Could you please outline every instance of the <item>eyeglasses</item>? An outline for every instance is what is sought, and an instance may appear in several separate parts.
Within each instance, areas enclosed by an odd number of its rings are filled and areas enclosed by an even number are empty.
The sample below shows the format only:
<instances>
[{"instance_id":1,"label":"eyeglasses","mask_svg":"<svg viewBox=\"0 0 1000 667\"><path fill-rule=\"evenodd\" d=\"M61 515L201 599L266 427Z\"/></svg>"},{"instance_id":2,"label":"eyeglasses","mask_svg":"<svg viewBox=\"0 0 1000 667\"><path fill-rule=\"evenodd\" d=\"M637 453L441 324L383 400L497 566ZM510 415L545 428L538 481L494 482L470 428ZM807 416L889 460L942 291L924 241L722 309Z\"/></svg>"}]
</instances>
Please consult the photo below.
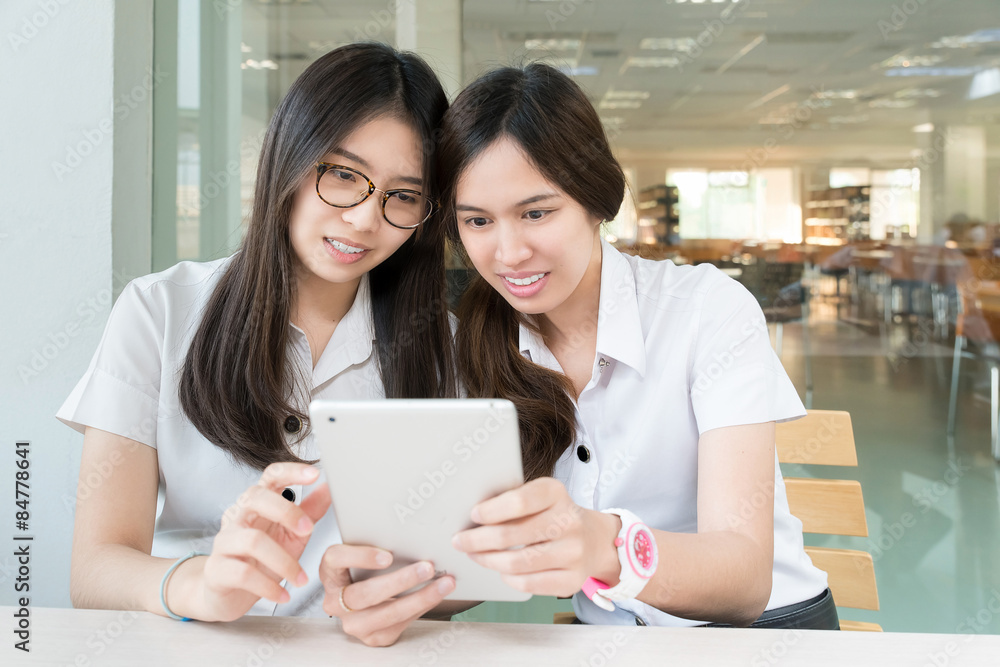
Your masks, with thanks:
<instances>
[{"instance_id":1,"label":"eyeglasses","mask_svg":"<svg viewBox=\"0 0 1000 667\"><path fill-rule=\"evenodd\" d=\"M329 205L340 208L350 208L364 202L373 192L382 192L381 207L383 217L390 225L402 229L413 229L429 219L437 207L437 202L414 190L406 189L380 190L364 173L349 167L319 161L316 165L317 173L316 190L320 199Z\"/></svg>"}]
</instances>

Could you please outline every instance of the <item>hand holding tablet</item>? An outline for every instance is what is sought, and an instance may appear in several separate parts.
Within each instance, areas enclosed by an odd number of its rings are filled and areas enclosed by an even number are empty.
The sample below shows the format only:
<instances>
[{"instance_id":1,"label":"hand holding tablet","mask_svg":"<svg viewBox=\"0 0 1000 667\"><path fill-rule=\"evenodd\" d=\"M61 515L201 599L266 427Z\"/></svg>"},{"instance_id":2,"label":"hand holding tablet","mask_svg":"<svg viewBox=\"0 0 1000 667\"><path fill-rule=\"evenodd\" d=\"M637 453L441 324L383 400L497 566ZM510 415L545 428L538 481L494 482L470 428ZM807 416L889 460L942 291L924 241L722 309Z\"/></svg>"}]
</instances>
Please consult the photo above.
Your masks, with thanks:
<instances>
[{"instance_id":1,"label":"hand holding tablet","mask_svg":"<svg viewBox=\"0 0 1000 667\"><path fill-rule=\"evenodd\" d=\"M455 587L446 597L456 600L495 600L524 601L532 596L506 585L500 573L481 566L452 545L453 535L475 525L470 518L471 509L480 502L523 484L517 415L512 404L504 400L460 400L394 400L335 402L313 401L309 414L332 496L332 505L344 544L330 550L338 562L350 566L350 581L359 582L382 574L378 588L384 591L409 582L410 586L398 592L411 592L433 577L454 576ZM353 610L354 595L364 593L369 601L378 597L372 585L357 591L354 583L344 597L345 608ZM380 551L391 554L391 565L380 565L376 559ZM421 563L432 563L436 571L429 576L420 572ZM424 597L431 596L429 585L420 591Z\"/></svg>"}]
</instances>

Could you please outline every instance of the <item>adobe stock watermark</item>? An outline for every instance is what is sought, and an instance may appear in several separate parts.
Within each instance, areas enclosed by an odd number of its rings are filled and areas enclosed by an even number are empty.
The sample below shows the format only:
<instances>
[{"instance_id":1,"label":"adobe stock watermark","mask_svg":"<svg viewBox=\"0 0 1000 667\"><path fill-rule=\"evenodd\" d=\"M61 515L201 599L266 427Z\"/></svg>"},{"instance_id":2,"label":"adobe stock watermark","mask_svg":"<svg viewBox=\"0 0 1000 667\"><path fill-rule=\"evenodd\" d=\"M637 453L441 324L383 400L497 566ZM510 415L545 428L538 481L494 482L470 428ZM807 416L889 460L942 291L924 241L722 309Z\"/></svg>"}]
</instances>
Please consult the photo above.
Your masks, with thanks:
<instances>
[{"instance_id":1,"label":"adobe stock watermark","mask_svg":"<svg viewBox=\"0 0 1000 667\"><path fill-rule=\"evenodd\" d=\"M876 26L885 42L890 35L903 29L911 17L918 13L918 12L923 5L927 4L928 0L905 0L898 4L893 4L891 13L887 19L878 19Z\"/></svg>"},{"instance_id":2,"label":"adobe stock watermark","mask_svg":"<svg viewBox=\"0 0 1000 667\"><path fill-rule=\"evenodd\" d=\"M990 589L991 596L984 606L978 610L976 614L967 616L956 628L955 635L948 638L941 650L928 652L923 667L947 667L962 653L964 646L970 643L976 638L976 634L991 633L990 625L1000 614L1000 592L994 587ZM961 664L970 664L966 662Z\"/></svg>"},{"instance_id":3,"label":"adobe stock watermark","mask_svg":"<svg viewBox=\"0 0 1000 667\"><path fill-rule=\"evenodd\" d=\"M451 450L454 457L447 458L437 467L424 473L424 480L406 489L406 497L404 501L394 503L393 508L401 525L405 524L406 520L413 516L456 474L463 463L467 463L491 440L492 436L500 430L507 421L507 417L494 406L489 409L489 415L484 422L453 444Z\"/></svg>"},{"instance_id":4,"label":"adobe stock watermark","mask_svg":"<svg viewBox=\"0 0 1000 667\"><path fill-rule=\"evenodd\" d=\"M691 391L692 397L700 396L706 392L730 370L735 366L737 362L747 351L751 343L762 335L769 335L766 321L762 315L761 317L744 322L739 331L741 336L738 340L731 343L727 349L713 354L709 363L694 377Z\"/></svg>"},{"instance_id":5,"label":"adobe stock watermark","mask_svg":"<svg viewBox=\"0 0 1000 667\"><path fill-rule=\"evenodd\" d=\"M38 10L23 18L16 31L9 32L6 37L11 48L15 53L22 47L26 45L37 36L42 29L49 25L50 21L57 17L62 10L62 8L72 0L39 0L37 4Z\"/></svg>"},{"instance_id":6,"label":"adobe stock watermark","mask_svg":"<svg viewBox=\"0 0 1000 667\"><path fill-rule=\"evenodd\" d=\"M587 658L580 659L577 664L581 667L606 667L618 656L619 652L627 643L628 636L622 631L617 631L606 641L601 641L595 644L591 655Z\"/></svg>"},{"instance_id":7,"label":"adobe stock watermark","mask_svg":"<svg viewBox=\"0 0 1000 667\"><path fill-rule=\"evenodd\" d=\"M83 131L82 138L74 144L66 145L64 162L53 161L51 166L54 174L60 182L82 164L85 158L93 153L114 131L114 123L123 121L142 103L149 99L154 89L166 78L166 74L158 69L147 69L147 75L129 91L114 100L112 116L100 120L96 126Z\"/></svg>"},{"instance_id":8,"label":"adobe stock watermark","mask_svg":"<svg viewBox=\"0 0 1000 667\"><path fill-rule=\"evenodd\" d=\"M91 633L84 642L88 650L78 653L73 660L72 664L78 667L88 667L95 663L94 659L101 656L123 635L139 616L139 612L126 610L118 613L106 626Z\"/></svg>"},{"instance_id":9,"label":"adobe stock watermark","mask_svg":"<svg viewBox=\"0 0 1000 667\"><path fill-rule=\"evenodd\" d=\"M941 479L926 485L916 494L912 498L913 506L919 509L919 514L924 515L929 511L951 491L972 468L962 464L960 458L949 462L948 467ZM911 512L904 512L898 519L882 527L879 535L874 540L869 538L868 542L873 561L877 561L896 545L902 541L908 531L917 525L919 516ZM859 561L855 563L858 568L863 568L864 564Z\"/></svg>"},{"instance_id":10,"label":"adobe stock watermark","mask_svg":"<svg viewBox=\"0 0 1000 667\"><path fill-rule=\"evenodd\" d=\"M740 14L744 13L750 5L754 4L754 0L742 0L742 2L727 5L719 14L716 19L703 21L704 29L694 39L694 43L690 51L681 51L678 57L679 62L676 68L679 73L683 73L685 66L693 64L703 55L705 50L712 46L718 38L722 36L728 26L732 25L736 21Z\"/></svg>"},{"instance_id":11,"label":"adobe stock watermark","mask_svg":"<svg viewBox=\"0 0 1000 667\"><path fill-rule=\"evenodd\" d=\"M801 638L803 633L798 629L789 629L782 633L780 637L773 642L768 646L760 650L757 655L751 659L751 667L765 667L776 664L786 657L791 647L795 646Z\"/></svg>"},{"instance_id":12,"label":"adobe stock watermark","mask_svg":"<svg viewBox=\"0 0 1000 667\"><path fill-rule=\"evenodd\" d=\"M73 315L54 331L46 335L39 344L29 352L27 362L19 364L16 370L21 381L26 386L46 370L84 329L96 320L98 316L110 311L113 301L113 293L111 287L100 290L79 302L73 311ZM113 275L114 284L121 285L127 283L132 279L116 270Z\"/></svg>"},{"instance_id":13,"label":"adobe stock watermark","mask_svg":"<svg viewBox=\"0 0 1000 667\"><path fill-rule=\"evenodd\" d=\"M422 642L416 651L417 659L409 663L409 667L418 667L422 665L432 665L437 664L441 657L458 642L459 638L469 630L470 623L466 621L455 621L447 624L447 629L439 633L435 636Z\"/></svg>"}]
</instances>

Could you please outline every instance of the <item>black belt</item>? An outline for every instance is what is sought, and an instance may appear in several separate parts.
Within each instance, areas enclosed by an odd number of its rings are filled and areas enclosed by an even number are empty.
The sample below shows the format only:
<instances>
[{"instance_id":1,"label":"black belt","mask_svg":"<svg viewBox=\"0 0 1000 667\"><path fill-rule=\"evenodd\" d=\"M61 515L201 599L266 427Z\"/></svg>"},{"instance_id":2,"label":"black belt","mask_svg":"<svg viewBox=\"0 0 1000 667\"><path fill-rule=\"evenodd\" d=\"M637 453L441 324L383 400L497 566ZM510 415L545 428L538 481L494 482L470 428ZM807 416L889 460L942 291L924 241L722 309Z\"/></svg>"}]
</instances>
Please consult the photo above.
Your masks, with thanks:
<instances>
[{"instance_id":1,"label":"black belt","mask_svg":"<svg viewBox=\"0 0 1000 667\"><path fill-rule=\"evenodd\" d=\"M750 627L759 628L802 629L840 630L839 620L836 608L829 588L816 597L802 602L765 611ZM721 623L713 623L696 627L733 627L732 625Z\"/></svg>"}]
</instances>

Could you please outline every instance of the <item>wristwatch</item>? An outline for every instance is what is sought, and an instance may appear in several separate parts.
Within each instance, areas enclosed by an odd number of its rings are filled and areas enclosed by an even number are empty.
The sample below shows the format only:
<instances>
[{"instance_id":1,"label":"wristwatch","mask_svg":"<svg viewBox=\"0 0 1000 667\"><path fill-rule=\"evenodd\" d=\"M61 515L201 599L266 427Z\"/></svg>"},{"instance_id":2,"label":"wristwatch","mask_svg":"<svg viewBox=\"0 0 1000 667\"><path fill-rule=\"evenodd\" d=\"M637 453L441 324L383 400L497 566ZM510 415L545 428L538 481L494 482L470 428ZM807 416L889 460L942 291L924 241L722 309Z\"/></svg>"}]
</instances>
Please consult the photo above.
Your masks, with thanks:
<instances>
[{"instance_id":1,"label":"wristwatch","mask_svg":"<svg viewBox=\"0 0 1000 667\"><path fill-rule=\"evenodd\" d=\"M618 584L613 587L602 581L593 577L586 579L581 591L598 606L608 611L614 611L615 607L612 601L633 599L639 595L656 570L658 562L658 550L652 530L630 511L618 508L602 510L603 512L617 515L621 518L622 526L614 543L617 549L621 570Z\"/></svg>"}]
</instances>

